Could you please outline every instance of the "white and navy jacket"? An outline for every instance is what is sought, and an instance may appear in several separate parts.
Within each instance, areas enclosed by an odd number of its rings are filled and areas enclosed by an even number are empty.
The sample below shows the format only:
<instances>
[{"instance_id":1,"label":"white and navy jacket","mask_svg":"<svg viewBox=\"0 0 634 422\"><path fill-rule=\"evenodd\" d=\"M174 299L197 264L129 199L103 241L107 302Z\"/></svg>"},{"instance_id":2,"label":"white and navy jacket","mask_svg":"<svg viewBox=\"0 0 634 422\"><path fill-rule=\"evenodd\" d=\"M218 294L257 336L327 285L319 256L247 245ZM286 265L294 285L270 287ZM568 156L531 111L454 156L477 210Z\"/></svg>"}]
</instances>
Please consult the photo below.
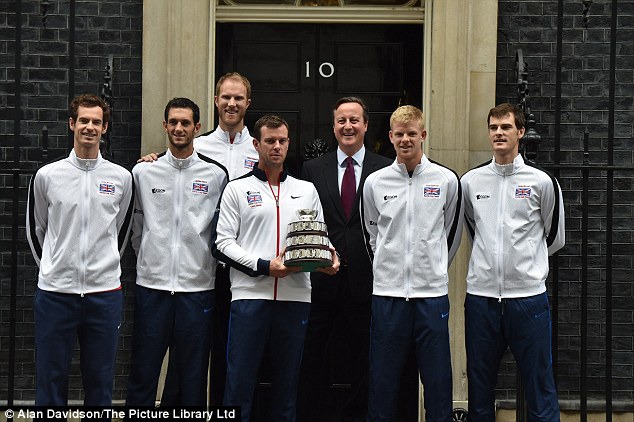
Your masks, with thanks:
<instances>
[{"instance_id":1,"label":"white and navy jacket","mask_svg":"<svg viewBox=\"0 0 634 422\"><path fill-rule=\"evenodd\" d=\"M240 132L236 134L233 143L230 142L229 132L223 131L219 125L215 131L200 136L194 139L194 148L200 153L226 166L229 176L229 180L239 177L251 171L259 160L257 151L253 144L253 139L246 127Z\"/></svg>"},{"instance_id":2,"label":"white and navy jacket","mask_svg":"<svg viewBox=\"0 0 634 422\"><path fill-rule=\"evenodd\" d=\"M231 266L230 272L232 300L253 299L310 302L311 290L309 272L297 272L280 279L269 276L269 263L283 250L289 223L300 220L296 210L303 209L317 209L316 221L323 221L323 212L317 191L312 183L296 179L285 172L281 175L279 189L279 200L277 187L269 185L265 173L255 165L252 172L227 184L216 211L212 251L215 257Z\"/></svg>"},{"instance_id":3,"label":"white and navy jacket","mask_svg":"<svg viewBox=\"0 0 634 422\"><path fill-rule=\"evenodd\" d=\"M195 152L186 159L178 159L168 150L154 162L140 162L133 169L136 195L131 242L137 256L137 274L136 283L147 288L175 292L194 292L214 289L216 260L211 255L210 243L214 211L228 178L226 169L216 161Z\"/></svg>"},{"instance_id":4,"label":"white and navy jacket","mask_svg":"<svg viewBox=\"0 0 634 422\"><path fill-rule=\"evenodd\" d=\"M73 149L68 156L48 164L39 169L31 179L28 198L26 226L27 239L39 268L38 288L48 291L71 294L95 293L119 289L121 272L120 259L127 243L132 212L133 188L132 175L128 170L107 160L100 155L95 159L80 159Z\"/></svg>"},{"instance_id":5,"label":"white and navy jacket","mask_svg":"<svg viewBox=\"0 0 634 422\"><path fill-rule=\"evenodd\" d=\"M438 297L448 294L448 267L460 244L462 219L460 186L458 176L451 170L431 161L424 155L410 177L404 164L394 163L369 175L365 182L360 210L363 221L369 253L373 260L373 295L408 298Z\"/></svg>"},{"instance_id":6,"label":"white and navy jacket","mask_svg":"<svg viewBox=\"0 0 634 422\"><path fill-rule=\"evenodd\" d=\"M565 240L564 204L560 187L556 179L548 173L529 165L518 155L510 165L499 165L493 160L467 172L461 179L465 208L465 221L472 247L467 279L467 292L474 295L497 298L513 298L533 296L546 291L545 281L549 271L548 256L563 247Z\"/></svg>"}]
</instances>

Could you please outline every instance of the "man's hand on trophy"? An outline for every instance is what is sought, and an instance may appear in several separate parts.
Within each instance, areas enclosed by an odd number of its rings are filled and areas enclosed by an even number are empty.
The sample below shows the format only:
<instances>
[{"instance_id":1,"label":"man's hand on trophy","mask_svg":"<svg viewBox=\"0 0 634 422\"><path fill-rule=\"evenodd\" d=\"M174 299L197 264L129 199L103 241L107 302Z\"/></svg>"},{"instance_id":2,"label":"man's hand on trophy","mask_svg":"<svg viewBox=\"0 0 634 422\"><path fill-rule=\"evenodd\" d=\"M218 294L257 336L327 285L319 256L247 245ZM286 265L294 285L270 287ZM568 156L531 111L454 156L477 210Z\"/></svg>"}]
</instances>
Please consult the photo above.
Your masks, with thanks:
<instances>
[{"instance_id":1,"label":"man's hand on trophy","mask_svg":"<svg viewBox=\"0 0 634 422\"><path fill-rule=\"evenodd\" d=\"M269 275L273 277L282 278L292 273L300 271L302 267L294 266L284 266L284 259L285 247L277 257L270 261L269 270Z\"/></svg>"},{"instance_id":2,"label":"man's hand on trophy","mask_svg":"<svg viewBox=\"0 0 634 422\"><path fill-rule=\"evenodd\" d=\"M334 247L330 246L329 248L331 252L332 259L333 265L329 267L325 267L317 268L317 271L330 275L334 275L335 274L339 271L340 264L339 257Z\"/></svg>"}]
</instances>

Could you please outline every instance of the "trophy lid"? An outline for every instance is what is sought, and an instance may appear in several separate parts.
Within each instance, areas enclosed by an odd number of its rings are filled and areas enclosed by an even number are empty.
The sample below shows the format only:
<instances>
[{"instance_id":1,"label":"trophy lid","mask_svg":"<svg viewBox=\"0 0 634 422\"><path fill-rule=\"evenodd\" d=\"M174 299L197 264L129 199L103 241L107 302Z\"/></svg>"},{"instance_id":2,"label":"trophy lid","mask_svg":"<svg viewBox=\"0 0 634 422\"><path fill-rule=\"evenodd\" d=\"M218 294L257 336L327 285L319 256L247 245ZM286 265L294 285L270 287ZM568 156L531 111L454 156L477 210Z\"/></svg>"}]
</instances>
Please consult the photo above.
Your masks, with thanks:
<instances>
[{"instance_id":1,"label":"trophy lid","mask_svg":"<svg viewBox=\"0 0 634 422\"><path fill-rule=\"evenodd\" d=\"M317 210L311 209L298 209L297 212L298 218L299 216L300 221L314 221L317 215Z\"/></svg>"}]
</instances>

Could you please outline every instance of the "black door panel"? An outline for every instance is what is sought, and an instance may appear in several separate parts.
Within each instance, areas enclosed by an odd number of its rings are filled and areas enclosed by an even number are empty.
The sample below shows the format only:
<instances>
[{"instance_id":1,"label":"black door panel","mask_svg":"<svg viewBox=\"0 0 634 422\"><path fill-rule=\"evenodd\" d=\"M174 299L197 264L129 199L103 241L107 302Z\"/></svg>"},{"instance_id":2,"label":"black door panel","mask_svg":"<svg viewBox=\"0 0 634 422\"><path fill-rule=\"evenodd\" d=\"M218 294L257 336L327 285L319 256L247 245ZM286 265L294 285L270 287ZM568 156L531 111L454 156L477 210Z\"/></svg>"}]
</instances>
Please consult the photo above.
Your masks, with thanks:
<instances>
[{"instance_id":1,"label":"black door panel","mask_svg":"<svg viewBox=\"0 0 634 422\"><path fill-rule=\"evenodd\" d=\"M287 165L297 175L303 158L306 144L318 137L328 142L331 148L337 147L332 130L332 106L340 97L350 95L359 96L367 102L370 110L370 119L365 147L393 158L394 153L388 138L389 116L398 105L407 104L422 106L422 83L423 25L311 24L217 23L217 77L229 71L237 71L248 77L252 85L252 104L244 120L251 127L262 114L275 113L283 116L292 115L290 136L292 140Z\"/></svg>"}]
</instances>

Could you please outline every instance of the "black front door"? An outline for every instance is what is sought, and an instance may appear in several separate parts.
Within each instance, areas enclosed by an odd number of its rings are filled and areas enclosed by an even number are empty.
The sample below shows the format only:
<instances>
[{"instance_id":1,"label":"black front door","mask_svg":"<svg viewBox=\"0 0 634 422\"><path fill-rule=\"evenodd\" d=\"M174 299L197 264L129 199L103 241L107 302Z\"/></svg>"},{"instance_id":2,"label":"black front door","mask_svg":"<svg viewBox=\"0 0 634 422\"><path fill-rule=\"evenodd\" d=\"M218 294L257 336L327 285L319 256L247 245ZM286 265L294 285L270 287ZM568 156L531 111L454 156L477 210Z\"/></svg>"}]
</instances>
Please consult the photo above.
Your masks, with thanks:
<instances>
[{"instance_id":1,"label":"black front door","mask_svg":"<svg viewBox=\"0 0 634 422\"><path fill-rule=\"evenodd\" d=\"M305 156L305 146L317 137L328 143L331 149L337 147L332 128L333 118L332 109L336 101L343 96L360 96L368 105L370 116L365 142L366 147L383 155L394 157L394 151L389 141L389 116L399 105L410 104L422 108L423 25L411 25L243 23L218 23L216 43L216 80L226 72L236 71L246 76L252 84L252 103L244 118L247 127L252 128L256 120L264 114L277 114L289 121L291 142L287 164L293 174L298 175ZM344 327L333 332L328 352L330 389L327 413L332 411L333 416L347 398L350 384L350 355L343 345L346 334ZM404 372L401 390L399 420L417 420L417 389L418 383L416 365L412 355ZM254 420L266 420L266 403L270 400L268 388L271 377L267 365L263 365L253 410Z\"/></svg>"},{"instance_id":2,"label":"black front door","mask_svg":"<svg viewBox=\"0 0 634 422\"><path fill-rule=\"evenodd\" d=\"M311 24L283 24L219 23L217 27L216 79L226 72L237 71L245 75L252 83L252 104L245 119L248 128L252 127L257 119L267 113L279 114L289 122L292 142L287 163L294 174L300 169L307 143L317 138L324 139L332 149L337 145L332 132L332 107L338 98L350 95L359 96L366 101L370 110L370 119L365 147L388 156L395 156L388 137L390 113L398 106L404 103L422 107L422 54L423 25Z\"/></svg>"}]
</instances>

